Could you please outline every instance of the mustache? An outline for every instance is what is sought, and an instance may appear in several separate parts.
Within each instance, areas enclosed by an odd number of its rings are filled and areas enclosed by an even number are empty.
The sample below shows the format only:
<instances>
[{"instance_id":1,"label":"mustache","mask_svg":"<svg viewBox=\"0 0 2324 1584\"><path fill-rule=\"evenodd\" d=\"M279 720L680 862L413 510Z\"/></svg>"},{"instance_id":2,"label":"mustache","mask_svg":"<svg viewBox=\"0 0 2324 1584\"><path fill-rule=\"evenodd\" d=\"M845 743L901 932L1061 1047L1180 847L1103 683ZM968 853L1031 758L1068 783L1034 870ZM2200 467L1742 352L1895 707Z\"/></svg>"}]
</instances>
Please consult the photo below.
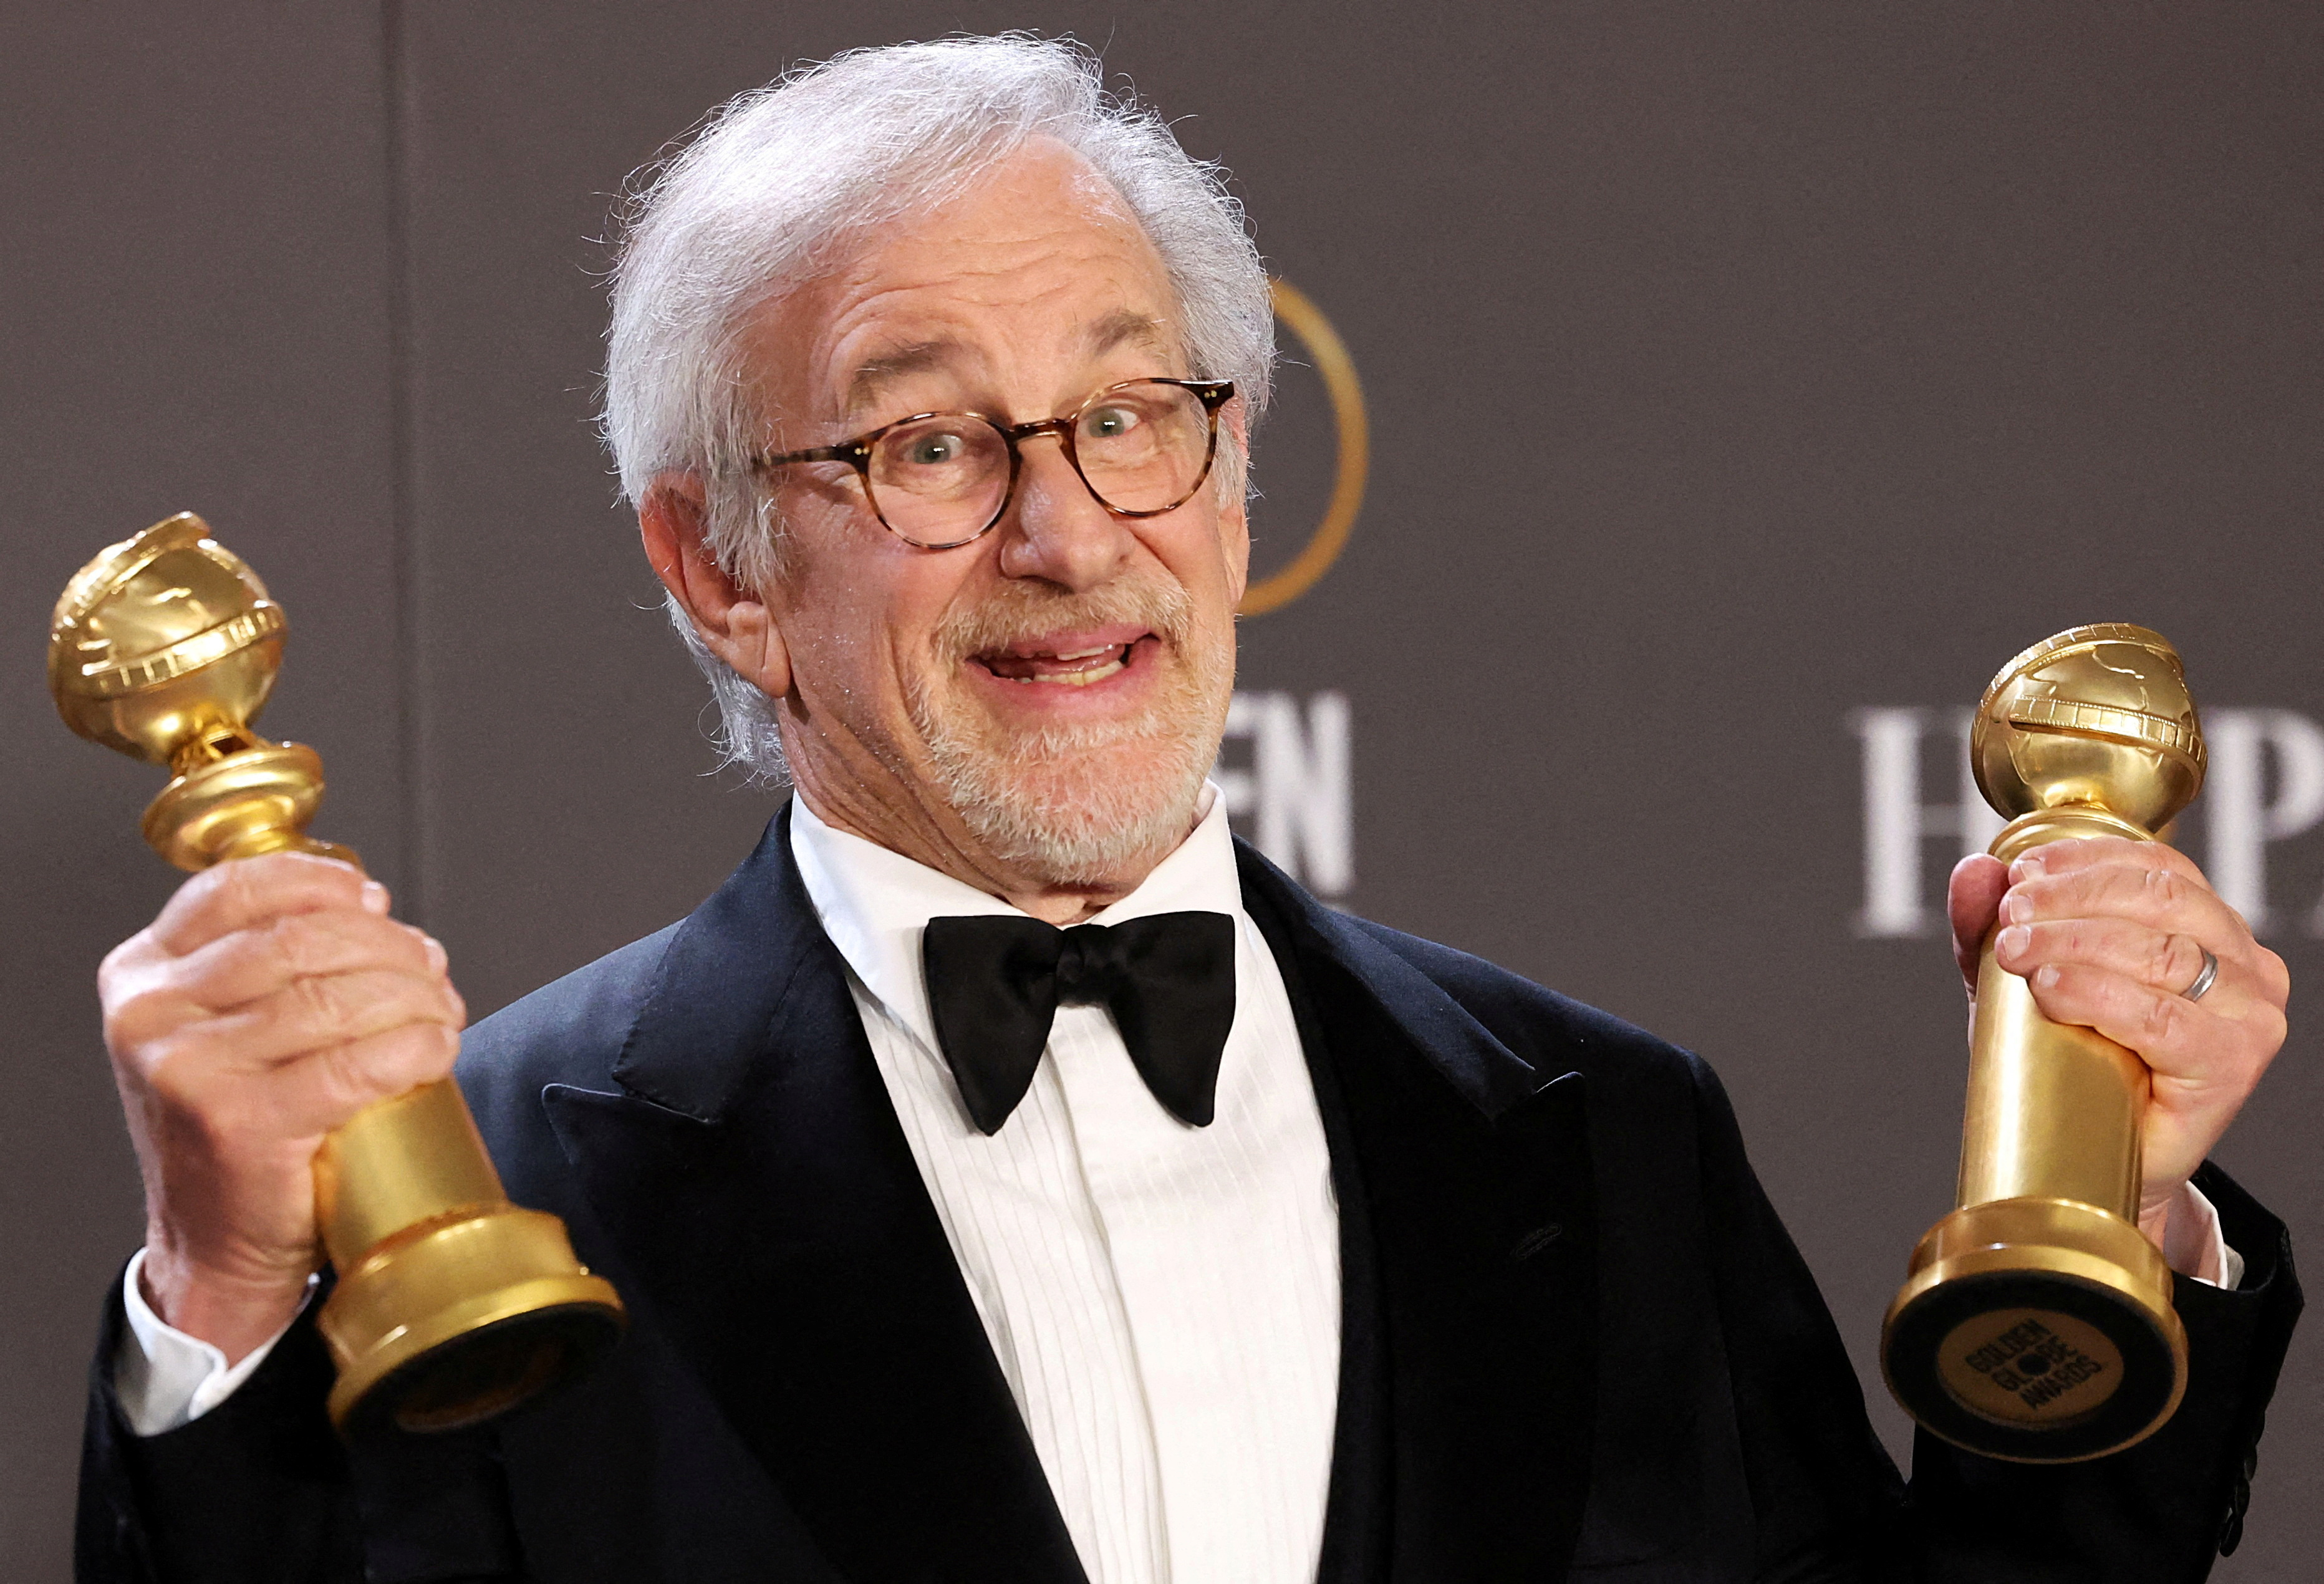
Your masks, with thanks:
<instances>
[{"instance_id":1,"label":"mustache","mask_svg":"<svg viewBox=\"0 0 2324 1584\"><path fill-rule=\"evenodd\" d=\"M1039 584L1010 583L974 604L949 612L936 626L932 640L939 659L954 662L1001 649L1019 640L1056 631L1123 624L1143 626L1174 647L1184 643L1191 622L1191 602L1185 591L1173 583L1118 581L1076 594Z\"/></svg>"}]
</instances>

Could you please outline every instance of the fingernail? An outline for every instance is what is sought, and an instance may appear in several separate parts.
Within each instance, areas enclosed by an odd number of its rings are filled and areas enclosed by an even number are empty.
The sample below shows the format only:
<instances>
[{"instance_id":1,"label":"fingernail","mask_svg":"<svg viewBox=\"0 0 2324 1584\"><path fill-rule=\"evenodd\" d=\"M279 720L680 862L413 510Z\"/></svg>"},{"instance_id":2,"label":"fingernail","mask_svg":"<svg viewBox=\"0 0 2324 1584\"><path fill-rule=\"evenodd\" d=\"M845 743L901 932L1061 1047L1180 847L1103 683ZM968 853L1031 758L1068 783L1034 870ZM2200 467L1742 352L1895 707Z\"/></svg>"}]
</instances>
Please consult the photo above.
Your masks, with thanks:
<instances>
[{"instance_id":1,"label":"fingernail","mask_svg":"<svg viewBox=\"0 0 2324 1584\"><path fill-rule=\"evenodd\" d=\"M1996 947L1998 953L2014 957L2024 951L2030 942L2030 928L2022 925L2014 925L2003 929L1996 938Z\"/></svg>"},{"instance_id":2,"label":"fingernail","mask_svg":"<svg viewBox=\"0 0 2324 1584\"><path fill-rule=\"evenodd\" d=\"M389 892L383 885L375 880L365 880L361 894L361 905L365 910L377 914L385 914L390 905Z\"/></svg>"},{"instance_id":3,"label":"fingernail","mask_svg":"<svg viewBox=\"0 0 2324 1584\"><path fill-rule=\"evenodd\" d=\"M2019 857L2013 866L2013 872L2018 878L2027 878L2040 875L2045 871L2045 860L2038 853L2027 853Z\"/></svg>"},{"instance_id":4,"label":"fingernail","mask_svg":"<svg viewBox=\"0 0 2324 1584\"><path fill-rule=\"evenodd\" d=\"M2041 990L2055 990L2061 976L2061 971L2054 965L2049 965L2037 970L2031 981L2034 988Z\"/></svg>"},{"instance_id":5,"label":"fingernail","mask_svg":"<svg viewBox=\"0 0 2324 1584\"><path fill-rule=\"evenodd\" d=\"M2030 905L2022 898L2013 894L2005 897L1998 908L1998 916L2005 924L2014 924L2023 921L2030 911Z\"/></svg>"},{"instance_id":6,"label":"fingernail","mask_svg":"<svg viewBox=\"0 0 2324 1584\"><path fill-rule=\"evenodd\" d=\"M442 972L448 962L448 954L441 944L432 935L424 937L427 958L431 972Z\"/></svg>"}]
</instances>

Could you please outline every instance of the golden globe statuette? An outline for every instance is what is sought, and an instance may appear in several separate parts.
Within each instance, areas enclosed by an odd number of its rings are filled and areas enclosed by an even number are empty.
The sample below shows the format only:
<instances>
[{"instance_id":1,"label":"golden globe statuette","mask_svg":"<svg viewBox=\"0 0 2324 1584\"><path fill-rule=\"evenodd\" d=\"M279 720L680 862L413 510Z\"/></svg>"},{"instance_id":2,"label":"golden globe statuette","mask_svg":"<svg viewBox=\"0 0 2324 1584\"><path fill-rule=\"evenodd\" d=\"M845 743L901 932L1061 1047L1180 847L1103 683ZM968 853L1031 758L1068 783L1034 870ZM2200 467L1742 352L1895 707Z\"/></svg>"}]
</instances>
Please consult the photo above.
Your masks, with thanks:
<instances>
[{"instance_id":1,"label":"golden globe statuette","mask_svg":"<svg viewBox=\"0 0 2324 1584\"><path fill-rule=\"evenodd\" d=\"M2102 1456L2136 1443L2168 1421L2184 1392L2188 1342L2172 1304L2172 1272L2137 1226L2149 1072L2136 1054L2089 1028L2052 1024L2038 1010L2025 981L1997 967L1989 936L1978 969L1957 1209L1922 1239L1883 1327L1882 1369L1895 1397L1925 1429L1971 1451L2024 1463L2070 1462ZM2175 649L2157 633L2133 625L2106 624L2070 629L2013 658L1987 688L1973 723L1970 751L1978 788L2009 822L1989 850L2006 862L2046 842L2102 834L2150 841L2199 791L2206 763L2199 721Z\"/></svg>"},{"instance_id":2,"label":"golden globe statuette","mask_svg":"<svg viewBox=\"0 0 2324 1584\"><path fill-rule=\"evenodd\" d=\"M455 1082L447 1079L371 1105L325 1140L314 1164L318 1233L338 1278L317 1321L339 1372L327 1408L342 1432L452 1430L493 1417L583 1372L619 1338L624 1312L613 1287L578 1264L560 1220L510 1203ZM63 720L82 737L171 769L174 776L143 815L145 839L175 866L195 871L226 860L293 849L356 862L352 852L303 833L325 788L319 759L310 748L259 738L248 727L267 699L280 663L285 618L250 568L212 539L199 517L182 512L103 551L69 583L51 620L50 686Z\"/></svg>"}]
</instances>

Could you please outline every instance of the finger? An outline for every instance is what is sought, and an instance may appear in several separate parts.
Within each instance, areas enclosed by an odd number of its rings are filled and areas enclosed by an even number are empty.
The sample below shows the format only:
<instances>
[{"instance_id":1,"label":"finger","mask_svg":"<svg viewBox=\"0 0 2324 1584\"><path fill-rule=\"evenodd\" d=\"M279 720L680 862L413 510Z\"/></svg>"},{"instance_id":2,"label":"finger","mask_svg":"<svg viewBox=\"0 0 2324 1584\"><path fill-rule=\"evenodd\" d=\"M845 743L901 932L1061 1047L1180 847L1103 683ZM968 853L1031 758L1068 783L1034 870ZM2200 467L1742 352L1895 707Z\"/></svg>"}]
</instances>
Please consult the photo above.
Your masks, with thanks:
<instances>
[{"instance_id":1,"label":"finger","mask_svg":"<svg viewBox=\"0 0 2324 1584\"><path fill-rule=\"evenodd\" d=\"M194 876L177 890L148 931L171 954L183 955L226 935L288 915L337 907L386 914L391 901L385 888L349 864L306 853L281 852L222 863Z\"/></svg>"},{"instance_id":2,"label":"finger","mask_svg":"<svg viewBox=\"0 0 2324 1584\"><path fill-rule=\"evenodd\" d=\"M2008 870L2000 861L1986 853L1966 855L1954 869L1948 883L1948 907L1956 960L1966 983L1974 990L1982 944L1995 924L2000 902L2009 885Z\"/></svg>"},{"instance_id":3,"label":"finger","mask_svg":"<svg viewBox=\"0 0 2324 1584\"><path fill-rule=\"evenodd\" d=\"M2123 974L2080 964L2050 964L2036 971L2028 981L2038 1007L2052 1021L2089 1027L2137 1054L2156 1073L2215 1090L2243 1093L2253 1085L2283 1036L2282 1014L2269 1003L2246 1000L2236 1012L2153 989Z\"/></svg>"},{"instance_id":4,"label":"finger","mask_svg":"<svg viewBox=\"0 0 2324 1584\"><path fill-rule=\"evenodd\" d=\"M465 1019L465 1008L456 990L442 979L383 971L299 979L277 992L188 1029L177 1045L198 1044L220 1066L245 1071L281 1065L313 1052L375 1036L409 1024L437 1024L456 1031Z\"/></svg>"},{"instance_id":5,"label":"finger","mask_svg":"<svg viewBox=\"0 0 2324 1584\"><path fill-rule=\"evenodd\" d=\"M2209 884L2190 856L2167 843L2110 835L2065 839L2043 843L2020 855L2011 865L2013 879L2021 871L2056 874L2114 864L2124 864L2141 869L2166 867L2208 889Z\"/></svg>"},{"instance_id":6,"label":"finger","mask_svg":"<svg viewBox=\"0 0 2324 1584\"><path fill-rule=\"evenodd\" d=\"M2045 965L2074 965L2103 970L2135 981L2153 990L2183 997L2205 968L2205 948L2189 934L2163 931L2119 918L2090 917L2006 926L1994 936L1997 962L2006 971L2029 978ZM2223 960L2206 998L2219 997L2213 1011L2249 989L2244 970Z\"/></svg>"},{"instance_id":7,"label":"finger","mask_svg":"<svg viewBox=\"0 0 2324 1584\"><path fill-rule=\"evenodd\" d=\"M209 1011L227 1011L280 991L299 979L373 972L398 972L424 979L440 974L446 963L443 949L425 933L378 914L337 908L281 916L268 924L232 933L172 962L163 978L168 987Z\"/></svg>"},{"instance_id":8,"label":"finger","mask_svg":"<svg viewBox=\"0 0 2324 1584\"><path fill-rule=\"evenodd\" d=\"M2173 863L2102 861L2056 872L2012 867L2020 875L2000 904L2000 920L2006 925L2078 917L2110 916L2129 920L2159 931L2186 933L2224 959L2251 960L2257 949L2243 919L2199 880Z\"/></svg>"},{"instance_id":9,"label":"finger","mask_svg":"<svg viewBox=\"0 0 2324 1584\"><path fill-rule=\"evenodd\" d=\"M161 1059L196 1059L231 1068L279 1059L319 1038L337 1038L345 1032L328 1027L344 1008L358 1005L382 984L397 984L403 1007L429 1018L463 1022L466 1009L444 976L445 951L424 933L369 912L332 911L291 915L252 930L237 931L181 959L151 950L134 962L124 950L109 958L102 977L106 1044L126 1073L134 1073ZM304 1005L304 1017L293 1025L279 1023L284 1009ZM374 1005L371 1023L394 1009ZM220 1023L220 1013L235 1015L236 1021Z\"/></svg>"},{"instance_id":10,"label":"finger","mask_svg":"<svg viewBox=\"0 0 2324 1584\"><path fill-rule=\"evenodd\" d=\"M449 1075L460 1048L457 1032L441 1024L411 1024L314 1051L269 1074L265 1083L244 1082L237 1095L235 1128L274 1138L309 1138L335 1130L368 1106Z\"/></svg>"},{"instance_id":11,"label":"finger","mask_svg":"<svg viewBox=\"0 0 2324 1584\"><path fill-rule=\"evenodd\" d=\"M2011 869L2038 913L2052 907L2071 914L2076 879L2086 889L2081 895L2103 906L2109 896L2136 895L2129 911L2165 929L2190 934L2225 962L2242 967L2244 987L2252 996L2282 1008L2289 998L2289 972L2281 957L2257 942L2242 915L2216 896L2199 867L2184 854L2161 844L2113 837L2051 843L2023 856ZM2192 910L2174 916L2168 912L2174 895L2192 899ZM2058 881L2059 890L2045 890L2044 881ZM2005 900L2006 916L2017 910Z\"/></svg>"}]
</instances>

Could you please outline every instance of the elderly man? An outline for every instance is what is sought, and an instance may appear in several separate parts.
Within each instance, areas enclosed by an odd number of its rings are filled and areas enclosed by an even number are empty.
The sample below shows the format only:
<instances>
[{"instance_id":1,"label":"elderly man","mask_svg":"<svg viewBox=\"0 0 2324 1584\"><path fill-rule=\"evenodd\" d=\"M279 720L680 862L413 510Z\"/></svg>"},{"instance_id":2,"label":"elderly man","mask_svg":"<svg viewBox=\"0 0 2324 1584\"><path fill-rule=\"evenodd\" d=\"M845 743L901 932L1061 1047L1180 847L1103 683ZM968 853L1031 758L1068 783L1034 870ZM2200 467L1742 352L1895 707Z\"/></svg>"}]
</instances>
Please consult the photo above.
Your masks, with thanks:
<instances>
[{"instance_id":1,"label":"elderly man","mask_svg":"<svg viewBox=\"0 0 2324 1584\"><path fill-rule=\"evenodd\" d=\"M83 1576L104 1579L962 1580L1212 1584L1545 1579L2192 1579L2240 1520L2243 1472L2298 1299L2281 1227L2202 1161L2282 1038L2283 970L2176 853L2099 841L1963 866L1953 896L1960 940L1988 930L2053 1018L2094 1025L2139 1050L2160 1076L2147 1127L2145 1226L2178 1267L2195 1383L2171 1426L2138 1450L2077 1468L2019 1469L1923 1441L1908 1491L1877 1446L1833 1326L1749 1169L1717 1080L1695 1058L1472 959L1328 911L1231 838L1212 788L1247 568L1245 446L1268 390L1266 282L1234 204L1152 116L1102 96L1094 63L1065 46L1005 38L859 52L733 103L653 186L627 238L615 289L607 427L650 561L722 703L732 752L797 787L755 854L693 916L537 993L470 1031L457 1068L515 1197L558 1211L632 1307L630 1337L585 1387L478 1432L340 1450L323 1416L327 1368L306 1317L316 1257L308 1164L324 1130L452 1064L463 1011L436 943L391 920L382 888L328 861L278 854L198 875L103 971L108 1033L149 1192L149 1239L116 1297L98 1361L82 1517ZM2208 950L2218 981L2199 1006L2180 995Z\"/></svg>"}]
</instances>

